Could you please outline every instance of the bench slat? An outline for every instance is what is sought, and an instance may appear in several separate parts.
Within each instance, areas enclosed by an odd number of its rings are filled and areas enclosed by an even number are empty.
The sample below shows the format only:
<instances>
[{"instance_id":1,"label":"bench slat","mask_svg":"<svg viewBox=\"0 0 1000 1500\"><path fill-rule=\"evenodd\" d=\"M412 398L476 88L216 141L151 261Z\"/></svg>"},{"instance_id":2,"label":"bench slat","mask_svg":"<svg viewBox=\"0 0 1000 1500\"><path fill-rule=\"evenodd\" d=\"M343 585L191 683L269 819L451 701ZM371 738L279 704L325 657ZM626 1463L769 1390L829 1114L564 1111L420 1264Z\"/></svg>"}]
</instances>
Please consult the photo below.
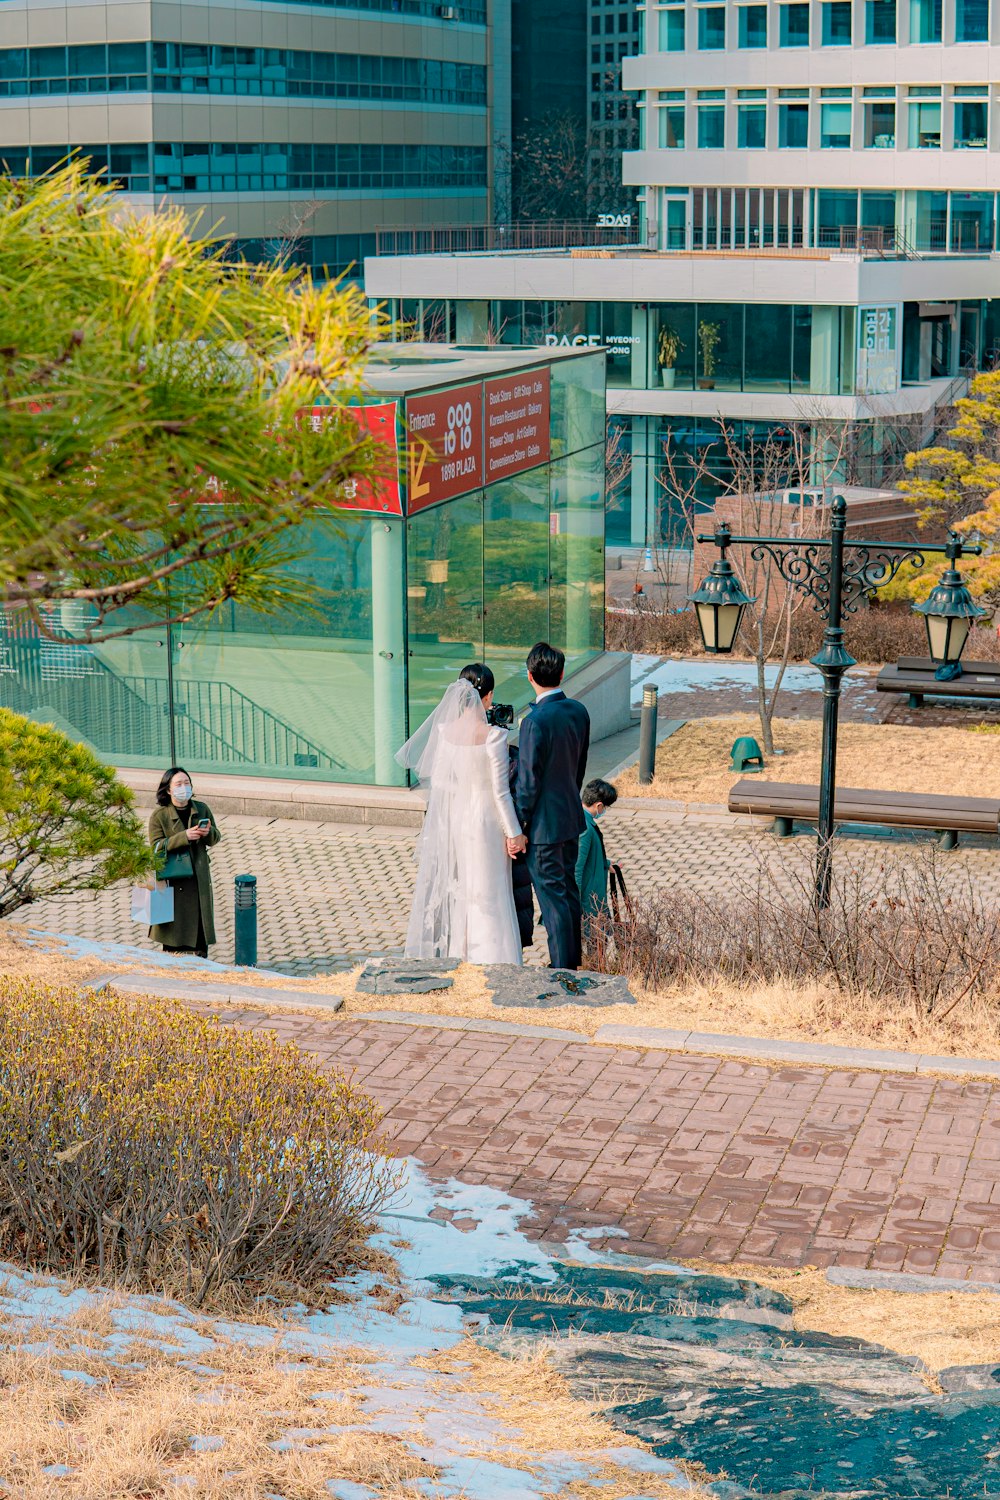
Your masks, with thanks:
<instances>
[{"instance_id":1,"label":"bench slat","mask_svg":"<svg viewBox=\"0 0 1000 1500\"><path fill-rule=\"evenodd\" d=\"M994 833L1000 832L1000 799L966 798L945 795L909 793L843 787L836 789L834 815L838 821L879 823L898 826ZM729 811L812 821L818 820L819 789L816 785L758 782L742 779L731 788L728 803Z\"/></svg>"}]
</instances>

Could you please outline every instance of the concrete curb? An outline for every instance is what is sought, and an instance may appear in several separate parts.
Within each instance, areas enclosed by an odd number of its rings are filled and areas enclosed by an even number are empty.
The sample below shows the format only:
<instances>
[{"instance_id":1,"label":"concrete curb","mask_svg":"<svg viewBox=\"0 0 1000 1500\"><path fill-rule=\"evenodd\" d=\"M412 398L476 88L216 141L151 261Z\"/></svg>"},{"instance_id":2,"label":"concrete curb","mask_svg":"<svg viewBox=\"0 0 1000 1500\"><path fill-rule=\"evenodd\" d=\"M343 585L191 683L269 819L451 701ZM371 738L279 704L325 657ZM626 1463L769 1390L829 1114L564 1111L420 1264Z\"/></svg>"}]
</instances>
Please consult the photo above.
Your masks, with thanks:
<instances>
[{"instance_id":1,"label":"concrete curb","mask_svg":"<svg viewBox=\"0 0 1000 1500\"><path fill-rule=\"evenodd\" d=\"M662 1028L608 1024L599 1028L592 1040L600 1044L630 1046L644 1050L663 1050L690 1053L754 1058L762 1061L817 1065L829 1068L925 1075L938 1073L979 1076L1000 1079L1000 1061L796 1042L777 1039L676 1030Z\"/></svg>"},{"instance_id":2,"label":"concrete curb","mask_svg":"<svg viewBox=\"0 0 1000 1500\"><path fill-rule=\"evenodd\" d=\"M918 1076L936 1075L969 1076L1000 1080L1000 1061L790 1041L779 1039L610 1023L601 1025L593 1036L579 1031L543 1025L520 1024L498 1019L389 1009L347 1012L345 1019L524 1037L574 1043L758 1060L763 1063L822 1067L841 1070L886 1072ZM116 973L87 982L94 992L110 986L125 994L233 1004L249 1008L310 1006L335 1012L343 1011L344 998L334 993L192 980L190 974L180 978Z\"/></svg>"},{"instance_id":3,"label":"concrete curb","mask_svg":"<svg viewBox=\"0 0 1000 1500\"><path fill-rule=\"evenodd\" d=\"M555 1040L586 1043L589 1039L579 1032L540 1025L524 1025L479 1017L466 1017L404 1011L386 1011L350 1012L346 1019L354 1020L391 1022L397 1024L416 1025L449 1030L475 1031L493 1034L523 1036Z\"/></svg>"},{"instance_id":4,"label":"concrete curb","mask_svg":"<svg viewBox=\"0 0 1000 1500\"><path fill-rule=\"evenodd\" d=\"M917 1273L886 1272L848 1267L830 1266L826 1272L826 1279L830 1284L857 1290L891 1291L906 1293L939 1293L943 1291L975 1294L985 1292L1000 1296L1000 1283L958 1279L945 1279L934 1275Z\"/></svg>"},{"instance_id":5,"label":"concrete curb","mask_svg":"<svg viewBox=\"0 0 1000 1500\"><path fill-rule=\"evenodd\" d=\"M336 1012L343 1008L344 999L333 993L224 983L176 981L168 976L131 976L127 974L110 974L88 983L86 987L97 992L110 987L128 996L166 998L199 1002L210 1001L241 1006L260 1007L264 1004L301 1010L303 1004Z\"/></svg>"}]
</instances>

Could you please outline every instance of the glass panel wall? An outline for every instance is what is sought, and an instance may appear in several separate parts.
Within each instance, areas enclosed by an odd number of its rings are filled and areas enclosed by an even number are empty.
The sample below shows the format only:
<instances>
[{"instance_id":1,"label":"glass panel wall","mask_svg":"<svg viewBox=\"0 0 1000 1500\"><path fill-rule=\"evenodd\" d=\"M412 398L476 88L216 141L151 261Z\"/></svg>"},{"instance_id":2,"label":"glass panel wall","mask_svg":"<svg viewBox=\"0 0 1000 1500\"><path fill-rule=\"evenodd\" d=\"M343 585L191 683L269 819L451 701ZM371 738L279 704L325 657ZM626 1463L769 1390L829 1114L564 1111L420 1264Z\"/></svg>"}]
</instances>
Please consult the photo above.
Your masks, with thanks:
<instances>
[{"instance_id":1,"label":"glass panel wall","mask_svg":"<svg viewBox=\"0 0 1000 1500\"><path fill-rule=\"evenodd\" d=\"M483 659L484 642L483 597L483 495L480 491L413 516L407 523L407 574L408 652L410 723L415 727L429 713L464 664Z\"/></svg>"},{"instance_id":2,"label":"glass panel wall","mask_svg":"<svg viewBox=\"0 0 1000 1500\"><path fill-rule=\"evenodd\" d=\"M483 540L484 659L491 665L497 680L497 699L506 702L525 697L524 664L526 646L549 637L549 467L544 466L490 486L485 492L485 521Z\"/></svg>"},{"instance_id":3,"label":"glass panel wall","mask_svg":"<svg viewBox=\"0 0 1000 1500\"><path fill-rule=\"evenodd\" d=\"M91 615L80 606L68 602L43 609L45 628L57 638L53 640L19 612L0 611L0 705L37 721L56 725L104 758L148 769L165 769L171 762L167 631L159 630L100 646L84 645L79 639ZM140 623L149 617L138 609L123 612L122 624Z\"/></svg>"},{"instance_id":4,"label":"glass panel wall","mask_svg":"<svg viewBox=\"0 0 1000 1500\"><path fill-rule=\"evenodd\" d=\"M604 493L605 447L603 443L578 452L551 466L551 508L548 522L550 549L549 640L565 653L568 667L576 667L604 646Z\"/></svg>"},{"instance_id":5,"label":"glass panel wall","mask_svg":"<svg viewBox=\"0 0 1000 1500\"><path fill-rule=\"evenodd\" d=\"M294 541L304 555L292 568L303 579L304 608L268 617L230 604L208 623L182 626L173 633L173 715L177 761L192 771L228 771L312 779L398 784L401 778L390 748L404 738L403 523L398 518L348 515L302 528Z\"/></svg>"}]
</instances>

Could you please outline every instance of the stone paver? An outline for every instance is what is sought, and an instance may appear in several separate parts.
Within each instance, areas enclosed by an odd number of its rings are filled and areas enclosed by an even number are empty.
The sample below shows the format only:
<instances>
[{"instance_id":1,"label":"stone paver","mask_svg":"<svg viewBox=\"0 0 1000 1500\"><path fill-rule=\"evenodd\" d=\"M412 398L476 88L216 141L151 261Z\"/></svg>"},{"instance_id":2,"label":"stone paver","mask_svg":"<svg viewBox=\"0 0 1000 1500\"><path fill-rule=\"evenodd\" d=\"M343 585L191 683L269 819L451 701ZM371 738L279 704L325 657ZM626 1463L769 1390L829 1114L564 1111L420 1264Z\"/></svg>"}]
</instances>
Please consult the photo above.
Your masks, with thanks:
<instances>
[{"instance_id":1,"label":"stone paver","mask_svg":"<svg viewBox=\"0 0 1000 1500\"><path fill-rule=\"evenodd\" d=\"M225 839L212 854L219 942L210 956L226 963L233 955L233 876L249 872L258 876L259 964L293 974L328 973L356 957L402 951L415 874L414 832L406 829L231 817L220 820ZM725 814L682 814L640 808L613 808L602 824L610 856L621 861L629 890L640 894L673 885L716 896L731 881L736 905L759 875L762 860L779 870L795 873L808 885L816 845L809 835L777 842L768 832ZM18 916L30 926L98 940L146 944L144 929L130 923L128 888L116 888L33 905ZM1000 900L1000 853L995 844L979 848L971 840L948 858L947 869L972 875L979 894ZM912 857L914 843L871 835L840 840L846 859L865 848L881 862ZM528 961L545 963L544 935L539 931Z\"/></svg>"},{"instance_id":2,"label":"stone paver","mask_svg":"<svg viewBox=\"0 0 1000 1500\"><path fill-rule=\"evenodd\" d=\"M330 1065L348 1072L384 1106L392 1150L416 1156L433 1173L500 1187L533 1201L537 1235L562 1240L571 1228L625 1228L628 1249L645 1255L858 1267L995 1281L1000 1271L1000 1088L988 1082L757 1064L732 1059L606 1047L594 1043L348 1018L343 1021L231 1011L224 1018L236 1024L278 1031Z\"/></svg>"}]
</instances>

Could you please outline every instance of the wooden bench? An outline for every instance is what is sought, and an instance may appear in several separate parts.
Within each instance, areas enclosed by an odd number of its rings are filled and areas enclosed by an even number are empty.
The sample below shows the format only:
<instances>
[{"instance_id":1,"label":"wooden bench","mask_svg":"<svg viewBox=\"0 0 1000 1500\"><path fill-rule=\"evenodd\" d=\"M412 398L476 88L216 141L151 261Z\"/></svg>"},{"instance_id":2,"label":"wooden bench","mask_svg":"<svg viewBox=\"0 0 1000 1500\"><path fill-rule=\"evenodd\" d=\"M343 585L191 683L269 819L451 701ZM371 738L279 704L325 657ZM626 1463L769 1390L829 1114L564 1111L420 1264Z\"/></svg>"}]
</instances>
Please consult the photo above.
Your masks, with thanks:
<instances>
[{"instance_id":1,"label":"wooden bench","mask_svg":"<svg viewBox=\"0 0 1000 1500\"><path fill-rule=\"evenodd\" d=\"M940 842L943 848L952 849L957 846L960 831L996 835L1000 832L1000 799L981 799L837 787L834 812L836 822L875 824L879 826L935 830L941 835ZM780 837L791 836L795 821L817 823L819 810L819 787L814 785L761 782L745 778L735 783L729 794L729 811L774 819L773 830Z\"/></svg>"},{"instance_id":2,"label":"wooden bench","mask_svg":"<svg viewBox=\"0 0 1000 1500\"><path fill-rule=\"evenodd\" d=\"M908 708L920 708L925 696L1000 699L1000 663L964 662L961 676L942 682L934 678L935 664L928 658L909 658L903 657L896 664L884 667L876 679L876 689L881 692L908 694Z\"/></svg>"}]
</instances>

